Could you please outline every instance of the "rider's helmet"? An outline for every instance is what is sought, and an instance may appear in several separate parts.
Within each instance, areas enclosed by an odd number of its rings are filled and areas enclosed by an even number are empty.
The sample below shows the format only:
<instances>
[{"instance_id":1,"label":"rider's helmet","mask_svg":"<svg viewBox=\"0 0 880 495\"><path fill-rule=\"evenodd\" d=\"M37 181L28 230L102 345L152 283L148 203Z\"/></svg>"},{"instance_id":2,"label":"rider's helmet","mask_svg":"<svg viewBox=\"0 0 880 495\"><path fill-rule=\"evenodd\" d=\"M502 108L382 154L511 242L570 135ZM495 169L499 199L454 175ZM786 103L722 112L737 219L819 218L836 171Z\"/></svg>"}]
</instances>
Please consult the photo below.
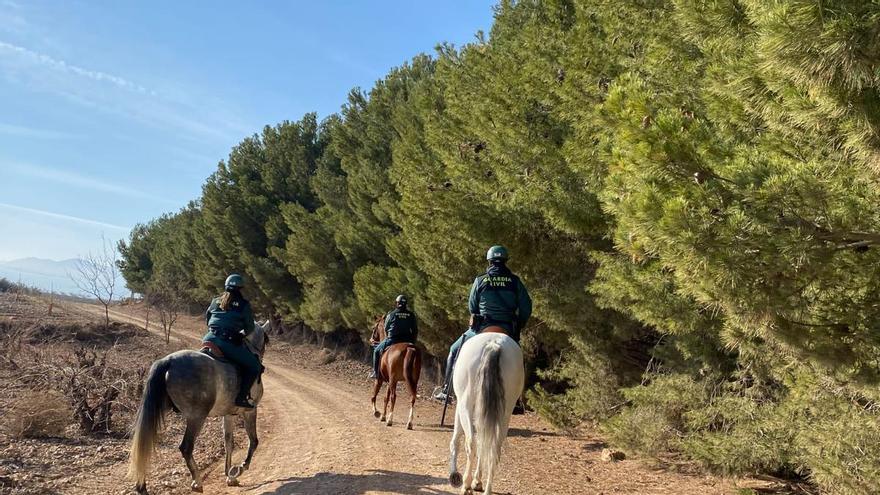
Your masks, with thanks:
<instances>
[{"instance_id":1,"label":"rider's helmet","mask_svg":"<svg viewBox=\"0 0 880 495\"><path fill-rule=\"evenodd\" d=\"M397 307L401 308L406 306L408 302L407 298L405 295L401 294L396 297L395 302Z\"/></svg>"},{"instance_id":2,"label":"rider's helmet","mask_svg":"<svg viewBox=\"0 0 880 495\"><path fill-rule=\"evenodd\" d=\"M486 259L491 262L506 262L509 258L507 249L503 246L499 245L495 245L490 248L487 252Z\"/></svg>"},{"instance_id":3,"label":"rider's helmet","mask_svg":"<svg viewBox=\"0 0 880 495\"><path fill-rule=\"evenodd\" d=\"M240 289L244 287L244 279L241 275L233 273L229 275L226 279L224 286L226 290L231 290Z\"/></svg>"}]
</instances>

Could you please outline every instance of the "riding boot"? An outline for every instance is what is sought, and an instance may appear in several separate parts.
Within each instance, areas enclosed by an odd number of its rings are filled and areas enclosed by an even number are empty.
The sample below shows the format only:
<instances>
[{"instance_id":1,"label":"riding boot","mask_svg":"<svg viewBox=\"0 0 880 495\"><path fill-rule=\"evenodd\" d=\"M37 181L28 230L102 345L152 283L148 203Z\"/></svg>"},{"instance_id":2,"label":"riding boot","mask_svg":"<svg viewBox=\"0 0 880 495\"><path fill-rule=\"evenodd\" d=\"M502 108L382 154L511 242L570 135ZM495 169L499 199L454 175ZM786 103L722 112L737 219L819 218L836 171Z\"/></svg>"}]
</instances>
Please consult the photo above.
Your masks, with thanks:
<instances>
[{"instance_id":1,"label":"riding boot","mask_svg":"<svg viewBox=\"0 0 880 495\"><path fill-rule=\"evenodd\" d=\"M250 373L248 370L242 369L241 382L241 386L238 394L235 400L235 405L238 407L253 409L255 407L249 398L250 390L259 376Z\"/></svg>"},{"instance_id":2,"label":"riding boot","mask_svg":"<svg viewBox=\"0 0 880 495\"><path fill-rule=\"evenodd\" d=\"M444 383L442 389L435 394L433 398L441 402L445 402L447 399L447 395L451 394L453 388L452 381L454 366L459 352L466 338L463 334L453 345L447 358L446 369L444 379ZM457 345L459 339L462 343Z\"/></svg>"},{"instance_id":3,"label":"riding boot","mask_svg":"<svg viewBox=\"0 0 880 495\"><path fill-rule=\"evenodd\" d=\"M378 377L379 373L380 357L384 349L383 343L381 343L374 348L372 358L372 371L369 378L374 379Z\"/></svg>"}]
</instances>

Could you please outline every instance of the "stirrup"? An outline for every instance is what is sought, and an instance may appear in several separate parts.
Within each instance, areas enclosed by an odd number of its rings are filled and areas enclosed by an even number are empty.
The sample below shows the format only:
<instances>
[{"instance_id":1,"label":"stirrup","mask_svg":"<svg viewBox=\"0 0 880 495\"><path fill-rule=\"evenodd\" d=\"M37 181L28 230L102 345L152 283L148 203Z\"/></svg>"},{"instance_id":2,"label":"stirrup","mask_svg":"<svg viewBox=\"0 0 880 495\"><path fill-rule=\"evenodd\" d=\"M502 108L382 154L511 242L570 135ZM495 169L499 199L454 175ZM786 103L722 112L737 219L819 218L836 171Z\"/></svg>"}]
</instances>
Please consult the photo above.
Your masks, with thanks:
<instances>
[{"instance_id":1,"label":"stirrup","mask_svg":"<svg viewBox=\"0 0 880 495\"><path fill-rule=\"evenodd\" d=\"M235 406L238 407L249 409L253 409L256 407L255 406L249 399L245 398L237 398L234 402Z\"/></svg>"},{"instance_id":2,"label":"stirrup","mask_svg":"<svg viewBox=\"0 0 880 495\"><path fill-rule=\"evenodd\" d=\"M454 395L449 393L446 389L446 387L439 386L434 388L431 395L432 398L440 402L445 402L447 399L447 395L449 396L449 400L451 403L454 399Z\"/></svg>"}]
</instances>

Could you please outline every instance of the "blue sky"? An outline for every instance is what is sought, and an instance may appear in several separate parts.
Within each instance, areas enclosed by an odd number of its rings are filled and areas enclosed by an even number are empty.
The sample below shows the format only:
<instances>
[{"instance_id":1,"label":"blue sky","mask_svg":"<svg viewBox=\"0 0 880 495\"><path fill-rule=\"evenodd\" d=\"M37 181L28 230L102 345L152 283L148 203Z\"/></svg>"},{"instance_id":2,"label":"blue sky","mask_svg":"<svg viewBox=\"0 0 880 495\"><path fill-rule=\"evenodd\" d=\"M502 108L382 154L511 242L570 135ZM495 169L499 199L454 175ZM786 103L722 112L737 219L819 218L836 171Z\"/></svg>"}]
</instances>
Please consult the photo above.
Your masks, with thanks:
<instances>
[{"instance_id":1,"label":"blue sky","mask_svg":"<svg viewBox=\"0 0 880 495\"><path fill-rule=\"evenodd\" d=\"M352 87L369 88L390 69L444 40L459 45L472 41L476 31L491 27L493 1L451 1L431 6L426 2L170 2L66 1L0 0L0 233L0 261L29 256L59 259L76 257L100 246L100 235L113 239L124 237L132 225L179 208L199 196L201 184L240 139L278 121L299 119L305 112L317 111L320 119L337 111Z\"/></svg>"}]
</instances>

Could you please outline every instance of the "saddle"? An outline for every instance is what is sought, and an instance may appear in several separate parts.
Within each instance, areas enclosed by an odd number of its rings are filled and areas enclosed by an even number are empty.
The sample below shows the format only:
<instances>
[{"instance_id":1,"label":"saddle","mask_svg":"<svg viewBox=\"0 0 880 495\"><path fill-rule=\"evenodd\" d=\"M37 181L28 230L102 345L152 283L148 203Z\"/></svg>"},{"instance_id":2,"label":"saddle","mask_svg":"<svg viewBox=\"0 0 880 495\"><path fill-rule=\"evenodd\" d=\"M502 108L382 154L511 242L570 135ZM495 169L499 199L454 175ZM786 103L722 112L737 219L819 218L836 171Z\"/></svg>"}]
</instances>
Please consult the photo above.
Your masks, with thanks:
<instances>
[{"instance_id":1,"label":"saddle","mask_svg":"<svg viewBox=\"0 0 880 495\"><path fill-rule=\"evenodd\" d=\"M207 341L203 341L200 348L199 352L203 353L215 359L220 360L225 360L225 357L222 351L217 345L212 342Z\"/></svg>"},{"instance_id":2,"label":"saddle","mask_svg":"<svg viewBox=\"0 0 880 495\"><path fill-rule=\"evenodd\" d=\"M198 351L218 361L226 363L234 364L233 362L226 358L221 349L215 344L209 341L203 341ZM257 383L261 383L261 375L268 369L261 363L261 374L257 379ZM237 365L235 369L239 369Z\"/></svg>"}]
</instances>

